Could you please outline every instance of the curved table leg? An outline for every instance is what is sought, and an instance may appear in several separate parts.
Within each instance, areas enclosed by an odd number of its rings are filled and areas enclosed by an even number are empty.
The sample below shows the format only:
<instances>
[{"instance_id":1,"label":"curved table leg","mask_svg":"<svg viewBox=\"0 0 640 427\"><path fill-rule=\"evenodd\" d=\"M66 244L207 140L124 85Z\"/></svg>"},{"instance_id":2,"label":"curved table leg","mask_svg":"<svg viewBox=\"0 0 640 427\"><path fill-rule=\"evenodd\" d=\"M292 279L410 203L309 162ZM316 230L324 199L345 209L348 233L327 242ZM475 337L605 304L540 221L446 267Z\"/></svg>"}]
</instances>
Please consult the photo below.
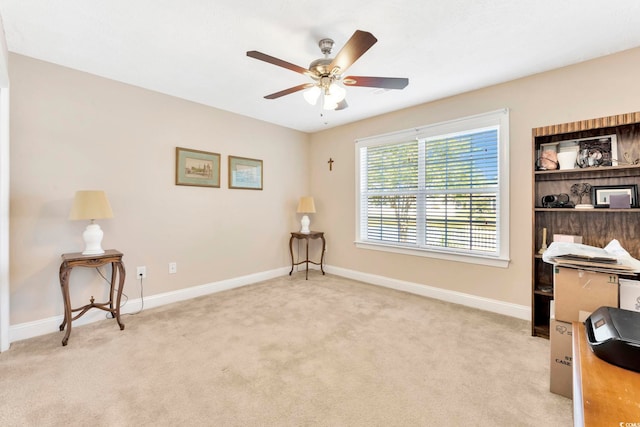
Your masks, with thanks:
<instances>
[{"instance_id":1,"label":"curved table leg","mask_svg":"<svg viewBox=\"0 0 640 427\"><path fill-rule=\"evenodd\" d=\"M308 237L304 240L306 240L306 265L305 280L308 280L309 262L309 239Z\"/></svg>"},{"instance_id":2,"label":"curved table leg","mask_svg":"<svg viewBox=\"0 0 640 427\"><path fill-rule=\"evenodd\" d=\"M290 277L291 276L294 269L294 263L293 248L292 248L294 237L292 236L291 235L289 244L290 248L291 263L292 263L291 271L289 273Z\"/></svg>"},{"instance_id":3,"label":"curved table leg","mask_svg":"<svg viewBox=\"0 0 640 427\"><path fill-rule=\"evenodd\" d=\"M125 277L125 270L123 262L117 262L112 268L112 277L111 298L111 302L113 302L113 289L114 275L117 267L119 279L116 304L115 311L115 317L120 328L120 330L124 330L125 326L121 321L120 314L121 298L124 285Z\"/></svg>"},{"instance_id":4,"label":"curved table leg","mask_svg":"<svg viewBox=\"0 0 640 427\"><path fill-rule=\"evenodd\" d=\"M320 262L320 266L322 274L325 275L325 273L323 269L323 262L325 253L326 243L324 236L324 235L321 236L322 244L322 249Z\"/></svg>"},{"instance_id":5,"label":"curved table leg","mask_svg":"<svg viewBox=\"0 0 640 427\"><path fill-rule=\"evenodd\" d=\"M63 263L60 268L59 276L64 305L64 316L62 324L59 326L60 331L66 330L65 334L62 340L62 345L66 346L68 342L72 327L72 323L71 319L72 313L69 293L69 289L68 285L71 268L67 265Z\"/></svg>"}]
</instances>

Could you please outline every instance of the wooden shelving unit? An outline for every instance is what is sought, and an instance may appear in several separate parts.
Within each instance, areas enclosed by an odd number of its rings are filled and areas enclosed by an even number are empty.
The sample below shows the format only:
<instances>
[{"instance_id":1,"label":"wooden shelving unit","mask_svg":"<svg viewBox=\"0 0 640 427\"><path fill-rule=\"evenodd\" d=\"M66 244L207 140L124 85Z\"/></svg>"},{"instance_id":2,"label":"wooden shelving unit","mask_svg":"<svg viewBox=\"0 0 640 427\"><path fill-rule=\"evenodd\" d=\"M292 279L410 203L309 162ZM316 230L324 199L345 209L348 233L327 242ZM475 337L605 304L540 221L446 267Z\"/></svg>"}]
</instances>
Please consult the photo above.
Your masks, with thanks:
<instances>
[{"instance_id":1,"label":"wooden shelving unit","mask_svg":"<svg viewBox=\"0 0 640 427\"><path fill-rule=\"evenodd\" d=\"M544 262L538 252L542 244L542 229L547 228L547 245L552 242L554 234L577 235L582 236L584 244L604 248L611 240L616 239L635 258L640 258L640 208L622 209L599 208L586 210L567 208L544 208L541 201L543 196L563 193L571 195L570 188L575 183L588 183L594 186L623 185L640 185L640 112L626 114L536 128L532 130L532 141L533 151L532 164L536 165L541 144L616 134L617 139L618 165L560 170L533 170L533 200L532 297L532 335L549 338L549 326L550 303L553 299L553 266ZM624 158L633 160L625 163ZM577 203L574 197L571 202Z\"/></svg>"}]
</instances>

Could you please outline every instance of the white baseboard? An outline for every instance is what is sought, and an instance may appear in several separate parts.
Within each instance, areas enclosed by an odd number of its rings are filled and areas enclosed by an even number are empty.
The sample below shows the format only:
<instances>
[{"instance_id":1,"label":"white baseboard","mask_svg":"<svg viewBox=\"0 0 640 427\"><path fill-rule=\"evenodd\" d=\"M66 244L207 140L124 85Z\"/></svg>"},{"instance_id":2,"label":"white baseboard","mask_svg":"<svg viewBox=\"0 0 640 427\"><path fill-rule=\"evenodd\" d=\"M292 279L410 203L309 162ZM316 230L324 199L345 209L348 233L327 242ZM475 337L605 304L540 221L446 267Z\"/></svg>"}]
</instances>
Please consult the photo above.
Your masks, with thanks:
<instances>
[{"instance_id":1,"label":"white baseboard","mask_svg":"<svg viewBox=\"0 0 640 427\"><path fill-rule=\"evenodd\" d=\"M144 309L152 308L194 298L259 282L288 274L290 270L289 266L278 269L220 281L150 296L144 298ZM40 320L13 325L9 327L9 334L10 342L18 341L58 331L64 315L60 315ZM89 310L84 316L73 322L73 327L84 325L106 319L106 312L101 310ZM129 299L121 309L121 314L138 312L142 307L142 299Z\"/></svg>"},{"instance_id":2,"label":"white baseboard","mask_svg":"<svg viewBox=\"0 0 640 427\"><path fill-rule=\"evenodd\" d=\"M375 285L476 308L530 321L531 311L529 307L490 299L440 288L403 281L342 268L324 265L325 272ZM240 287L281 276L287 275L291 267L283 267L278 269L253 274L150 296L144 298L144 309L153 308L210 294ZM9 333L10 343L58 331L64 317L60 315L40 320L13 325L9 327ZM99 310L92 310L73 323L73 327L84 325L106 319L106 312ZM138 312L142 307L142 299L129 299L121 310L122 314ZM319 269L319 267L310 265L309 269Z\"/></svg>"},{"instance_id":3,"label":"white baseboard","mask_svg":"<svg viewBox=\"0 0 640 427\"><path fill-rule=\"evenodd\" d=\"M328 273L372 284L440 300L458 304L525 320L531 320L531 311L530 307L486 298L431 286L418 284L342 268L324 265L324 270Z\"/></svg>"}]
</instances>

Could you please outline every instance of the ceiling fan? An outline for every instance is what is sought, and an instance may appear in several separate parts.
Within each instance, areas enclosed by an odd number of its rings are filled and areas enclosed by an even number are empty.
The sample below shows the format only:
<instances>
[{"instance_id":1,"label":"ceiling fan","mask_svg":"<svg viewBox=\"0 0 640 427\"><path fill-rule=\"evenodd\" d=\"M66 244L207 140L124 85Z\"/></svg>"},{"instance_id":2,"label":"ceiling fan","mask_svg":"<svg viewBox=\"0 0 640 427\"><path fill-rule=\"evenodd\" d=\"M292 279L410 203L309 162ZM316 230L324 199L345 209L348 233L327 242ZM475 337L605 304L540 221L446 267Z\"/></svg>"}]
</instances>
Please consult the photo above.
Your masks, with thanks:
<instances>
[{"instance_id":1,"label":"ceiling fan","mask_svg":"<svg viewBox=\"0 0 640 427\"><path fill-rule=\"evenodd\" d=\"M323 108L327 110L340 110L346 108L347 104L345 99L346 91L339 83L348 86L356 86L389 89L404 89L408 84L408 78L353 76L343 76L344 72L371 47L378 41L370 32L356 30L352 36L334 58L329 57L334 43L332 39L327 38L320 40L318 44L325 57L312 61L308 69L257 51L246 51L247 56L279 66L310 77L314 81L302 84L265 96L266 99L275 99L306 89L303 95L310 104L315 105L322 95Z\"/></svg>"}]
</instances>

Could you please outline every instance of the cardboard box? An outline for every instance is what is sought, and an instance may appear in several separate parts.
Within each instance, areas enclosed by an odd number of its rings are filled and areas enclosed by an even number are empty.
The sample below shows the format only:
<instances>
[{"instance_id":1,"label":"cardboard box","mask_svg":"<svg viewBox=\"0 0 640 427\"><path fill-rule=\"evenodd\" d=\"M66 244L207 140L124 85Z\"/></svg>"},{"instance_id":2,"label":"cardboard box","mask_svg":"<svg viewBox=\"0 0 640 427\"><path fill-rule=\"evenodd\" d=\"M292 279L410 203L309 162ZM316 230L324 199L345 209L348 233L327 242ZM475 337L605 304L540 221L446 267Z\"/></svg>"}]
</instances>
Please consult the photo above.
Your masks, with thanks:
<instances>
[{"instance_id":1,"label":"cardboard box","mask_svg":"<svg viewBox=\"0 0 640 427\"><path fill-rule=\"evenodd\" d=\"M572 327L570 323L558 321L551 316L550 323L550 391L568 398L572 398Z\"/></svg>"},{"instance_id":2,"label":"cardboard box","mask_svg":"<svg viewBox=\"0 0 640 427\"><path fill-rule=\"evenodd\" d=\"M623 279L619 279L619 283L620 287L619 291L620 293L620 308L628 310L640 312L640 281L634 280Z\"/></svg>"},{"instance_id":3,"label":"cardboard box","mask_svg":"<svg viewBox=\"0 0 640 427\"><path fill-rule=\"evenodd\" d=\"M592 312L602 306L618 307L618 278L617 274L590 271L566 267L554 266L554 284L555 320L569 323L580 320L579 315L580 311Z\"/></svg>"},{"instance_id":4,"label":"cardboard box","mask_svg":"<svg viewBox=\"0 0 640 427\"><path fill-rule=\"evenodd\" d=\"M581 244L582 242L582 236L572 235L554 234L553 237L553 242L560 242L577 243Z\"/></svg>"}]
</instances>

